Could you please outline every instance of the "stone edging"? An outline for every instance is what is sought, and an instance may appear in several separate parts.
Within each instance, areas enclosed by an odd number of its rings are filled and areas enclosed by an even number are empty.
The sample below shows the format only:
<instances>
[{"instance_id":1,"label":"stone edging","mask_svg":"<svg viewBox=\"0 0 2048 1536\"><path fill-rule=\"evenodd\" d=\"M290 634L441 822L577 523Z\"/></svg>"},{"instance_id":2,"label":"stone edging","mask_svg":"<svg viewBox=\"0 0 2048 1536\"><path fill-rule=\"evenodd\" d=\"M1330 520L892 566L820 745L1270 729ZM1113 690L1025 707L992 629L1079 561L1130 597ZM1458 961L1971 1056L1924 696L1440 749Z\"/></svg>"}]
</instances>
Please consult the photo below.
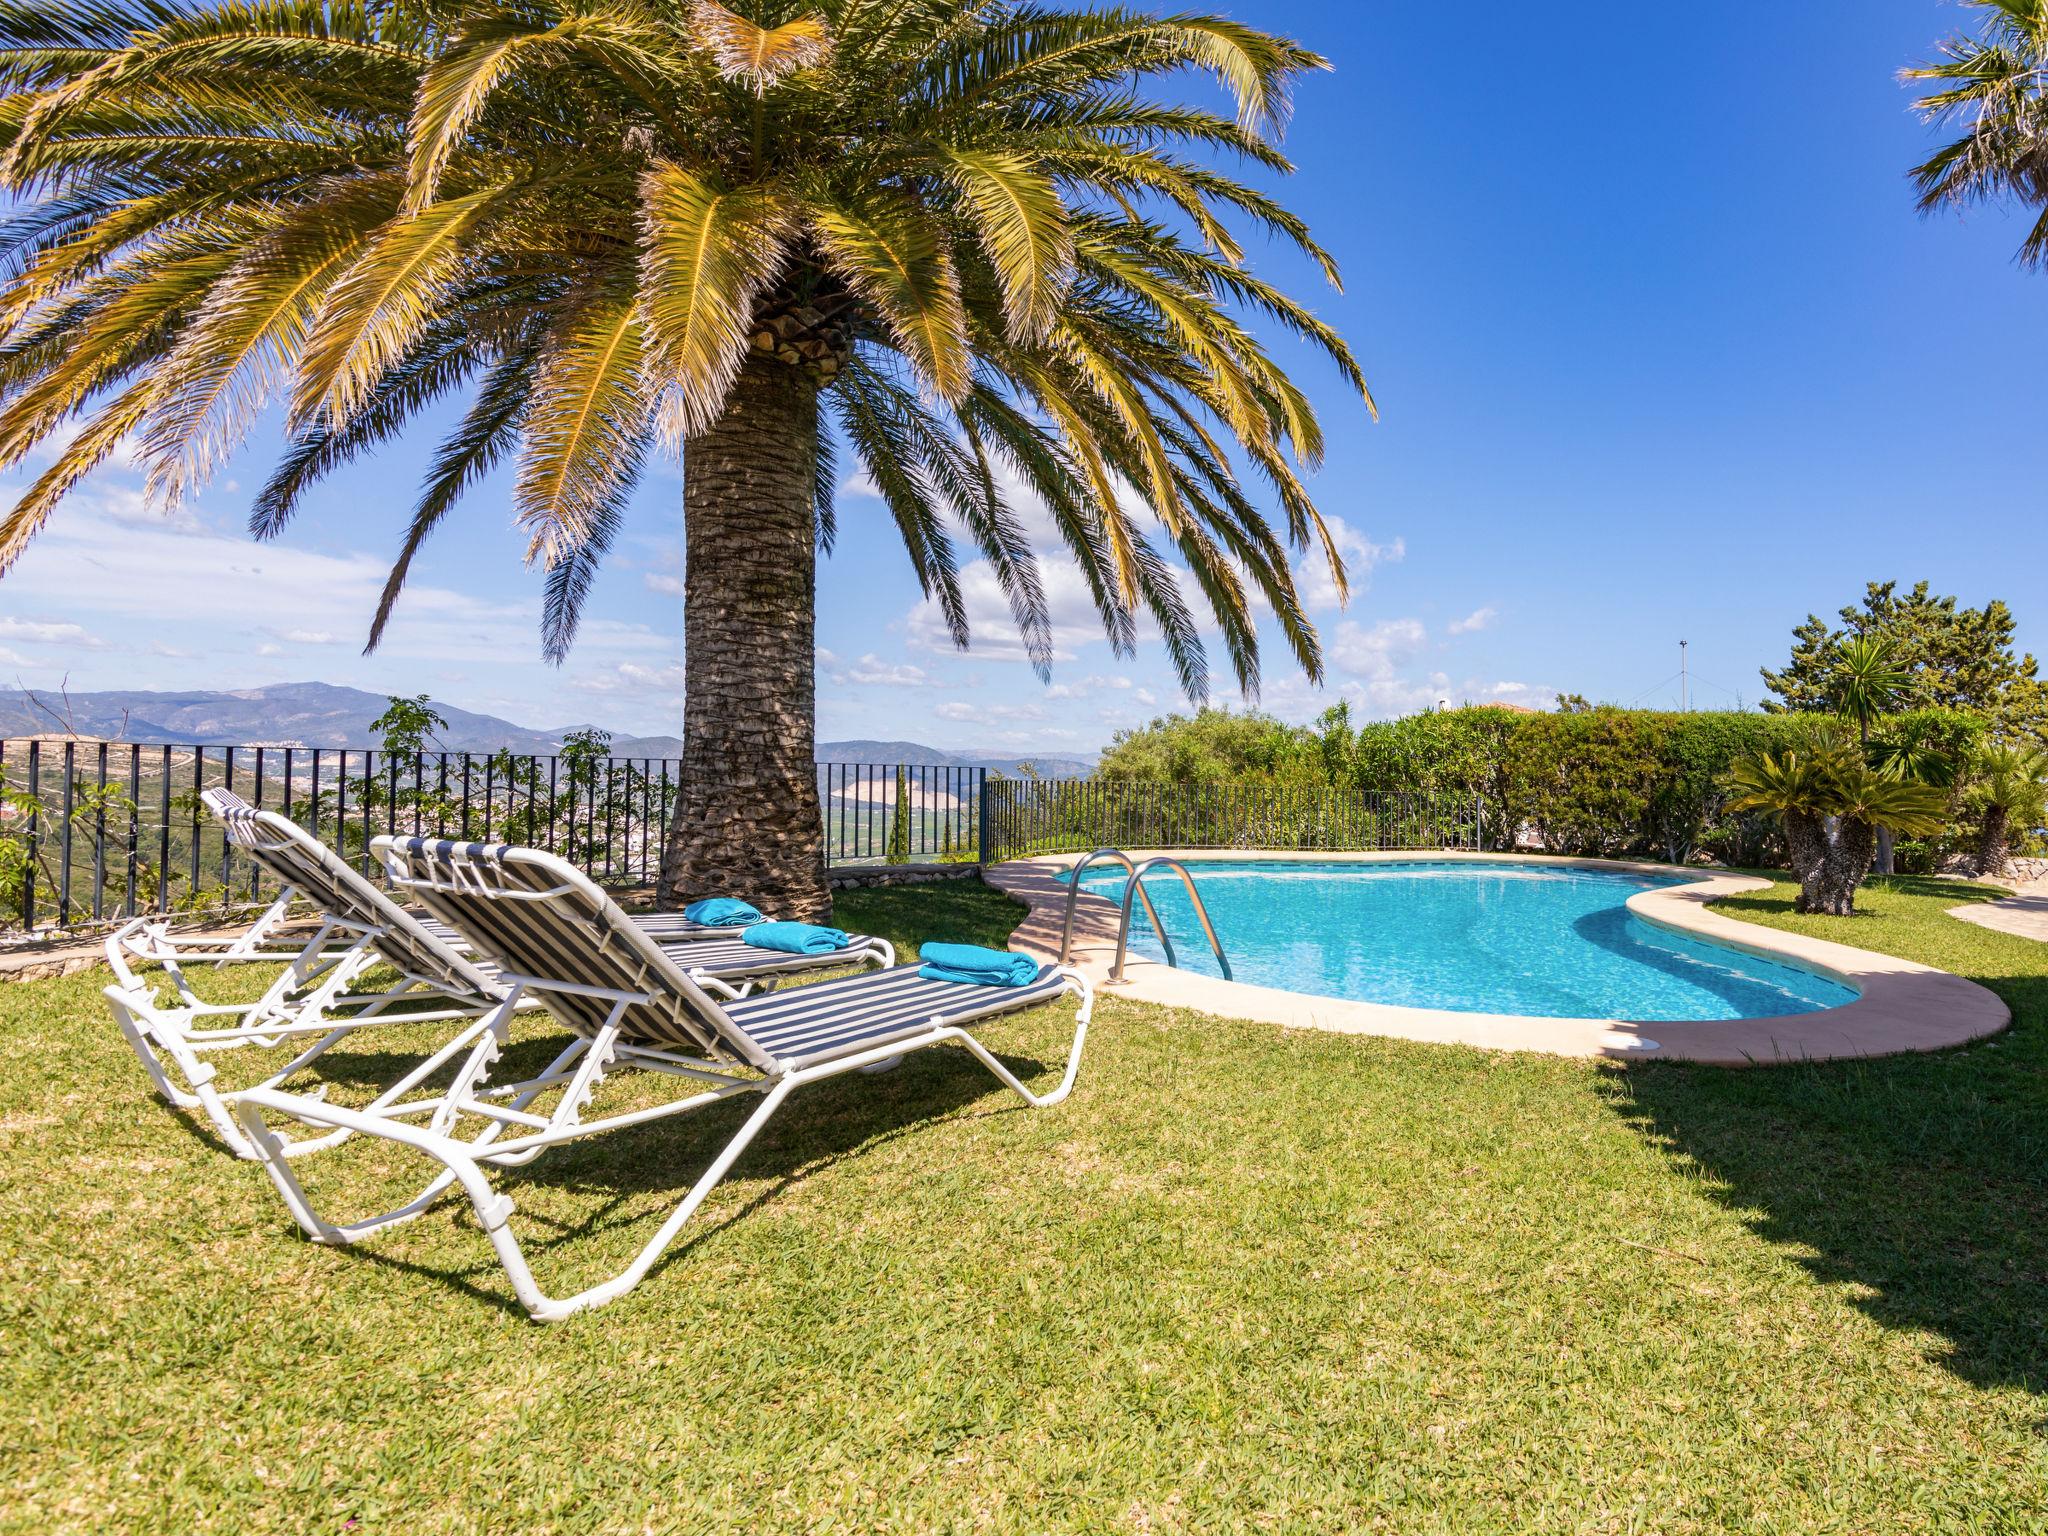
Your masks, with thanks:
<instances>
[{"instance_id":1,"label":"stone edging","mask_svg":"<svg viewBox=\"0 0 2048 1536\"><path fill-rule=\"evenodd\" d=\"M1126 968L1127 983L1107 995L1289 1026L1582 1057L1682 1060L1733 1065L1862 1057L1946 1048L1994 1033L2011 1021L2005 1002L1977 983L1907 960L1738 921L1708 909L1709 902L1769 886L1759 878L1703 871L1689 884L1639 892L1626 903L1633 914L1657 926L1814 971L1856 989L1858 1000L1841 1007L1807 1014L1748 1020L1652 1022L1544 1018L1420 1009L1318 997L1191 974L1133 955ZM1058 950L1067 887L1057 878L1076 856L1062 855L1008 862L985 871L987 882L1026 903L1031 912L1010 940L1013 946L1051 960ZM1671 866L1529 855L1432 852L1330 854L1221 850L1132 850L1137 860L1165 851L1185 861L1439 862L1456 860L1673 874ZM1073 963L1100 984L1113 960L1118 908L1107 899L1084 892L1077 906Z\"/></svg>"}]
</instances>

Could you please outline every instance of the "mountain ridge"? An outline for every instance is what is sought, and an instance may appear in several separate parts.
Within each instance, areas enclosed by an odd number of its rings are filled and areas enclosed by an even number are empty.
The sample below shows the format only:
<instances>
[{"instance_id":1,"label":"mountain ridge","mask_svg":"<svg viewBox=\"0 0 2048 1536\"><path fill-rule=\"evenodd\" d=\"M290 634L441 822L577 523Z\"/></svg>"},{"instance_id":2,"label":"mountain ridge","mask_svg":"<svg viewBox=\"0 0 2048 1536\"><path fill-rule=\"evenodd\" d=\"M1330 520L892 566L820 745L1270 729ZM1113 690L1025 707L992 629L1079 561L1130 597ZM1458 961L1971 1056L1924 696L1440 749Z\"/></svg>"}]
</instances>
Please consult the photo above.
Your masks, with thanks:
<instances>
[{"instance_id":1,"label":"mountain ridge","mask_svg":"<svg viewBox=\"0 0 2048 1536\"><path fill-rule=\"evenodd\" d=\"M346 686L314 681L251 688L171 691L109 690L63 696L26 690L0 698L0 738L58 734L65 730L100 739L188 745L253 745L359 749L377 744L368 724L386 709L388 696ZM1092 770L1094 756L1070 753L1008 755L939 749L915 742L859 739L818 743L818 761L989 768L1014 775L1027 765L1048 778ZM432 705L449 723L437 736L447 750L547 755L556 752L566 734L589 726L534 729L436 700ZM679 737L613 735L612 754L618 757L680 757Z\"/></svg>"}]
</instances>

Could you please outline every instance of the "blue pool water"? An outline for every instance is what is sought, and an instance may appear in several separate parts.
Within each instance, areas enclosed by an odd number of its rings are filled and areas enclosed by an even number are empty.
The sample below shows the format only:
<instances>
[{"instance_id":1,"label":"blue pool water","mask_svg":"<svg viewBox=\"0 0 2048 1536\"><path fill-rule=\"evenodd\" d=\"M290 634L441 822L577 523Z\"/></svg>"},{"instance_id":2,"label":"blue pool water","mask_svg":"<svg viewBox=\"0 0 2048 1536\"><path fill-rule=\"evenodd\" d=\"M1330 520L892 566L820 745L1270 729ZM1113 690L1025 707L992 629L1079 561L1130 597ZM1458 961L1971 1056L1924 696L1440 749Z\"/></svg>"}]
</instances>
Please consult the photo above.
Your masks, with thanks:
<instances>
[{"instance_id":1,"label":"blue pool water","mask_svg":"<svg viewBox=\"0 0 2048 1536\"><path fill-rule=\"evenodd\" d=\"M1377 864L1206 861L1189 864L1238 981L1335 998L1456 1011L1640 1021L1719 1020L1811 1012L1852 1002L1854 990L1810 972L1657 929L1628 913L1623 903L1636 892L1684 881L1619 872L1427 861ZM1156 872L1144 882L1183 969L1219 976L1181 881L1172 872ZM1088 870L1082 889L1120 901L1125 871L1099 865ZM1165 956L1140 907L1133 912L1132 952L1160 961Z\"/></svg>"}]
</instances>

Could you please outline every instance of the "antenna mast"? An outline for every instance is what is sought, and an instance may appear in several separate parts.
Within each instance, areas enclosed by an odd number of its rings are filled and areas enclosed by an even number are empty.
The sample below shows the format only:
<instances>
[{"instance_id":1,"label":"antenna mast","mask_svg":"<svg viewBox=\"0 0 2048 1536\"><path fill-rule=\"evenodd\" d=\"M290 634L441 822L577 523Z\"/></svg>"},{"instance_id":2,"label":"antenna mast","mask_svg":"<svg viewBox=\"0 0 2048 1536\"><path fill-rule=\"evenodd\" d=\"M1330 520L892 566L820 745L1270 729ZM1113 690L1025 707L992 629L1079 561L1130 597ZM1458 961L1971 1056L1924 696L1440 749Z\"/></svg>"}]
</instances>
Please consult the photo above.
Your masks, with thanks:
<instances>
[{"instance_id":1,"label":"antenna mast","mask_svg":"<svg viewBox=\"0 0 2048 1536\"><path fill-rule=\"evenodd\" d=\"M1689 711L1688 641L1682 638L1679 643L1681 648L1681 711Z\"/></svg>"}]
</instances>

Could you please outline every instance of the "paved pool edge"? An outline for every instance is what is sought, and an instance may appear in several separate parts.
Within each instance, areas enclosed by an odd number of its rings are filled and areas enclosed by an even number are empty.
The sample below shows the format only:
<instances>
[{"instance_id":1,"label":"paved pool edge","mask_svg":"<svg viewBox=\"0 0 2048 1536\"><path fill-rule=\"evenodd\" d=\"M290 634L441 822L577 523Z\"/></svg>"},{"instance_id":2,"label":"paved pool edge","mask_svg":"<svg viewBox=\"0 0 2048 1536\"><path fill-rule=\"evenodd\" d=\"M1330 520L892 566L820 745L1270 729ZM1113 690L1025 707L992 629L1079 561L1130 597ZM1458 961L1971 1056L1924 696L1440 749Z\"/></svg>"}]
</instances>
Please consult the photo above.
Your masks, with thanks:
<instances>
[{"instance_id":1,"label":"paved pool edge","mask_svg":"<svg viewBox=\"0 0 2048 1536\"><path fill-rule=\"evenodd\" d=\"M1739 921L1707 908L1712 900L1769 887L1765 879L1637 862L1446 851L1345 853L1131 849L1136 860L1163 853L1190 863L1260 861L1387 863L1456 861L1694 875L1688 883L1640 892L1627 899L1630 911L1649 923L1776 961L1803 966L1857 989L1856 1002L1800 1015L1741 1020L1633 1022L1454 1012L1324 998L1196 975L1132 955L1124 983L1105 994L1290 1027L1589 1058L1682 1060L1727 1065L1846 1059L1948 1048L1996 1033L2011 1021L2005 1002L1976 982L1908 960ZM1029 912L1010 944L1049 961L1057 955L1067 889L1059 878L1078 855L1061 854L1003 863L985 870L985 880L1028 905ZM1077 906L1073 963L1101 985L1113 960L1118 908L1108 899L1084 892Z\"/></svg>"}]
</instances>

